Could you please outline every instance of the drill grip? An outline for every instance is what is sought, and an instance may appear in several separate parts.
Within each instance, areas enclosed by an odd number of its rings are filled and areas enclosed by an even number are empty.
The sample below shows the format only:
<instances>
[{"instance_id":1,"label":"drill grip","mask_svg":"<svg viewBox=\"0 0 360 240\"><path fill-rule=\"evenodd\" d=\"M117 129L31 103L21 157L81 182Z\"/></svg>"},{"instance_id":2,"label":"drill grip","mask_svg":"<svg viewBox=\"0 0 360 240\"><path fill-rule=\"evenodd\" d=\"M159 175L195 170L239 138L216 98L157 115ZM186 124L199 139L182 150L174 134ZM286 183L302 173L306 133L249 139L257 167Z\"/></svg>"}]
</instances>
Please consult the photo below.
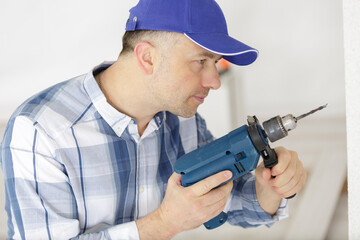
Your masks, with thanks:
<instances>
[{"instance_id":1,"label":"drill grip","mask_svg":"<svg viewBox=\"0 0 360 240\"><path fill-rule=\"evenodd\" d=\"M225 212L221 212L220 214L208 221L204 223L205 228L209 230L212 229L216 228L220 226L226 222L228 217L226 213Z\"/></svg>"},{"instance_id":2,"label":"drill grip","mask_svg":"<svg viewBox=\"0 0 360 240\"><path fill-rule=\"evenodd\" d=\"M261 136L262 131L260 125L258 125L257 120L254 116L255 122L249 124L248 128L249 134L253 143L255 147L262 157L264 162L265 167L271 169L278 163L278 158L276 153L275 150L270 147L268 143L262 135ZM295 194L291 196L286 198L286 199L290 199L294 197L295 197L296 194Z\"/></svg>"},{"instance_id":3,"label":"drill grip","mask_svg":"<svg viewBox=\"0 0 360 240\"><path fill-rule=\"evenodd\" d=\"M276 158L276 162L275 166L277 164L278 160L275 150L271 148L268 145L269 151L268 149L269 155L270 156L274 158ZM274 165L272 166L266 166L266 162L264 158L264 163L266 168L270 168L270 171ZM296 194L293 194L293 195L286 198L286 199L290 199L294 197L295 197ZM272 176L272 178L275 178L275 176ZM271 162L275 162L273 161L268 161Z\"/></svg>"}]
</instances>

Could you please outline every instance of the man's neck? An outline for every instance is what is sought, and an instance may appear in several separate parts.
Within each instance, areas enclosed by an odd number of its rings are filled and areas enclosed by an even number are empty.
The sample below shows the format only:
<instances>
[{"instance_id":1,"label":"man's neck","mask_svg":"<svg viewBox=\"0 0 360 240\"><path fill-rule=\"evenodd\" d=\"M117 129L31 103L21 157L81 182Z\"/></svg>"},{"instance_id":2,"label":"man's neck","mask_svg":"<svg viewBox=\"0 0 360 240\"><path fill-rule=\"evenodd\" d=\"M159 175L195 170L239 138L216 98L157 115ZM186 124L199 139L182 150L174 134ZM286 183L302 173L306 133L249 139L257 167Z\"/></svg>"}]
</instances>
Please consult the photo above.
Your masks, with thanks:
<instances>
[{"instance_id":1,"label":"man's neck","mask_svg":"<svg viewBox=\"0 0 360 240\"><path fill-rule=\"evenodd\" d=\"M137 120L138 131L140 136L143 134L148 124L154 116L159 111L152 109L150 103L151 101L147 100L147 95L144 91L140 77L137 73L139 70L131 68L131 62L118 61L100 74L94 77L102 90L106 98L108 103L120 112L125 114ZM101 76L101 85L99 82Z\"/></svg>"}]
</instances>

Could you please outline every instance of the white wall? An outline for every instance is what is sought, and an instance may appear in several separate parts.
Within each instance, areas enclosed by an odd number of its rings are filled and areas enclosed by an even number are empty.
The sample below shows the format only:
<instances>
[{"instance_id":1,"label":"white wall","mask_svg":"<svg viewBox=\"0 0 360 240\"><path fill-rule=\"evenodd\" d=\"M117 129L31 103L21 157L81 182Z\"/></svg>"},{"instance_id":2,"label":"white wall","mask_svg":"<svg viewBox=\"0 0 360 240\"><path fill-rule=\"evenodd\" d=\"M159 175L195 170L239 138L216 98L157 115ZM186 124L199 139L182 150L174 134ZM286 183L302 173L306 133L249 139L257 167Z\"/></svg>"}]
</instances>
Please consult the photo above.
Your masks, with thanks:
<instances>
[{"instance_id":1,"label":"white wall","mask_svg":"<svg viewBox=\"0 0 360 240\"><path fill-rule=\"evenodd\" d=\"M261 113L271 117L274 113L284 114L289 113L298 114L324 103L329 103L328 109L322 113L322 116L332 116L345 115L343 45L342 14L342 0L331 1L323 0L314 1L310 0L297 1L291 0L253 0L251 1L221 1L224 6L224 10L228 17L230 33L259 49L260 53L258 60L251 66L244 68L236 68L239 79L239 101L245 101L243 113L248 114Z\"/></svg>"},{"instance_id":2,"label":"white wall","mask_svg":"<svg viewBox=\"0 0 360 240\"><path fill-rule=\"evenodd\" d=\"M348 158L349 198L348 203L349 207L348 211L349 215L349 239L352 240L360 239L360 208L359 204L360 200L360 176L359 178L360 166L359 156L360 154L359 146L360 138L360 129L359 125L360 115L360 97L359 93L360 87L360 52L359 48L360 36L360 2L355 0L344 0L344 34L345 44L346 94L347 127Z\"/></svg>"},{"instance_id":3,"label":"white wall","mask_svg":"<svg viewBox=\"0 0 360 240\"><path fill-rule=\"evenodd\" d=\"M75 1L66 0L62 1L42 1L38 0L32 1L20 0L8 1L0 0L0 85L0 107L1 111L0 119L7 119L16 107L31 95L53 84L87 72L94 66L105 60L115 60L121 49L121 38L125 28L125 22L128 16L128 11L135 1L118 1L114 0L96 1L87 1L83 0Z\"/></svg>"}]
</instances>

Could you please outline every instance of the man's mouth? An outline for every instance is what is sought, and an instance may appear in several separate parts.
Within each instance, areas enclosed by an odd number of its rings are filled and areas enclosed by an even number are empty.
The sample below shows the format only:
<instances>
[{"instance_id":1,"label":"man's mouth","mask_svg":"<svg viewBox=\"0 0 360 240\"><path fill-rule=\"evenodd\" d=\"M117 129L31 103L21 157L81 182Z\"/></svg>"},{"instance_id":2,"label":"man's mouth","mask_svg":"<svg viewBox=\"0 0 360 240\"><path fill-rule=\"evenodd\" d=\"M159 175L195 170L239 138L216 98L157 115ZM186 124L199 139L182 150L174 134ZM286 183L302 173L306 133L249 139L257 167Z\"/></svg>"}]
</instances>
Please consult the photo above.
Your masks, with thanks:
<instances>
[{"instance_id":1,"label":"man's mouth","mask_svg":"<svg viewBox=\"0 0 360 240\"><path fill-rule=\"evenodd\" d=\"M194 97L198 102L203 103L204 101L207 96L194 96Z\"/></svg>"}]
</instances>

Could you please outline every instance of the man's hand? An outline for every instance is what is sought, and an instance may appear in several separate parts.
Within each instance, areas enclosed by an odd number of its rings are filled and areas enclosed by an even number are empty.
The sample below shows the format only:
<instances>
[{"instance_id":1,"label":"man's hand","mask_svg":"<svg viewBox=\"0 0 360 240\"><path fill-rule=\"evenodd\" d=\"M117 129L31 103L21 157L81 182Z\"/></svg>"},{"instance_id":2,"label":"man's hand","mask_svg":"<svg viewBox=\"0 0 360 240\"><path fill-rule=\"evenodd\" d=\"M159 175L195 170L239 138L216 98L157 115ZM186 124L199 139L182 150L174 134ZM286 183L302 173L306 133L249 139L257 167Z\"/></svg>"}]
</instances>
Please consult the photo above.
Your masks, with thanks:
<instances>
[{"instance_id":1,"label":"man's hand","mask_svg":"<svg viewBox=\"0 0 360 240\"><path fill-rule=\"evenodd\" d=\"M267 214L273 215L276 212L280 204L281 198L289 197L298 192L302 189L306 181L307 175L302 163L298 158L297 152L288 150L282 147L276 147L275 151L278 157L278 164L274 166L271 170L264 167L264 163L262 161L255 170L256 178L256 192L259 204ZM273 175L276 178L272 178Z\"/></svg>"},{"instance_id":2,"label":"man's hand","mask_svg":"<svg viewBox=\"0 0 360 240\"><path fill-rule=\"evenodd\" d=\"M231 181L217 188L216 187L233 177L231 171L224 171L213 175L188 187L182 187L181 182L181 175L175 173L169 178L166 193L163 201L159 208L152 213L137 221L139 233L141 239L168 239L181 232L192 229L197 227L218 215L224 208L233 186L233 182Z\"/></svg>"}]
</instances>

